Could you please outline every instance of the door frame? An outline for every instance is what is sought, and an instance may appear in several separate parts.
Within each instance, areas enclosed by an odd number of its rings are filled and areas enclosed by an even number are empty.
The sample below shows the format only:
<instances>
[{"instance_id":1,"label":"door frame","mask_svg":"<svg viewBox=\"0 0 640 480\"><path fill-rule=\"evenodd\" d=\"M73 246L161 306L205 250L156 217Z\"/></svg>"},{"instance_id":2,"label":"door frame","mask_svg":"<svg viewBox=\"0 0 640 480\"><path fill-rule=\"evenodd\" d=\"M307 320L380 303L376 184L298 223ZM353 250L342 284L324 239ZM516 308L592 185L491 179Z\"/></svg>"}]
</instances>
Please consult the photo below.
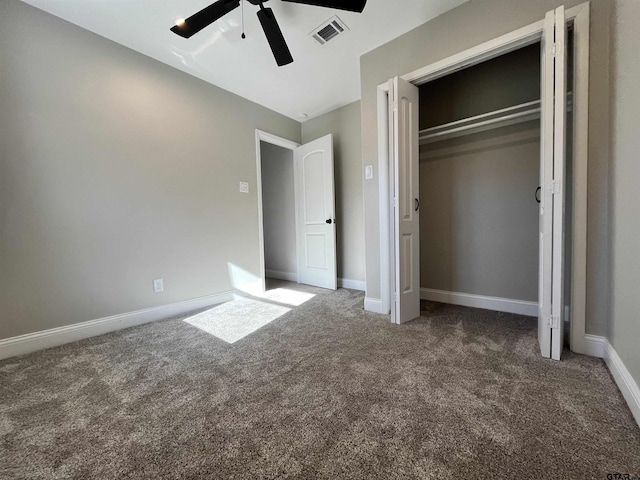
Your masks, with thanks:
<instances>
[{"instance_id":1,"label":"door frame","mask_svg":"<svg viewBox=\"0 0 640 480\"><path fill-rule=\"evenodd\" d=\"M299 283L300 273L298 235L298 182L297 167L293 151L301 145L295 142L261 130L255 129L256 163L257 178L256 187L258 206L258 225L259 247L260 279L260 292L264 293L266 290L266 273L264 245L264 225L263 210L262 187L261 142L272 144L292 151L292 159L294 171L294 192L295 226L296 236L295 240L296 250L296 282Z\"/></svg>"},{"instance_id":2,"label":"door frame","mask_svg":"<svg viewBox=\"0 0 640 480\"><path fill-rule=\"evenodd\" d=\"M570 349L578 353L588 353L585 335L586 311L587 212L588 144L589 79L589 44L590 8L588 1L566 10L566 21L574 26L574 81L573 104L574 117L573 168L573 190L572 247L570 338ZM377 86L378 154L379 190L381 313L391 313L391 287L394 274L392 261L393 233L391 222L390 181L392 177L388 133L389 114L388 109L388 81ZM544 30L544 19L406 74L399 76L416 86L540 41Z\"/></svg>"}]
</instances>

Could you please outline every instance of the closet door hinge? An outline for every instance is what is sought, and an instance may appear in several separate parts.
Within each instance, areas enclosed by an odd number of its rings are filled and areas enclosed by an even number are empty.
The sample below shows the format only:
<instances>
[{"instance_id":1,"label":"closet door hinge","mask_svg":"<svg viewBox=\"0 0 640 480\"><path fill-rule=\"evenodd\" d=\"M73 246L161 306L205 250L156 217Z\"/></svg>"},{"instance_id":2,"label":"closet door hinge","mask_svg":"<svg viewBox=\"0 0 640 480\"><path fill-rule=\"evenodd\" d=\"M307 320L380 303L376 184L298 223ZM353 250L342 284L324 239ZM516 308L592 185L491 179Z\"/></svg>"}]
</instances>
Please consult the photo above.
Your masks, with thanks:
<instances>
[{"instance_id":1,"label":"closet door hinge","mask_svg":"<svg viewBox=\"0 0 640 480\"><path fill-rule=\"evenodd\" d=\"M558 42L551 44L551 53L553 57L556 57L560 55L561 54L562 44L563 43Z\"/></svg>"},{"instance_id":2,"label":"closet door hinge","mask_svg":"<svg viewBox=\"0 0 640 480\"><path fill-rule=\"evenodd\" d=\"M396 208L397 208L398 204L397 197L394 197L392 203L393 207Z\"/></svg>"},{"instance_id":3,"label":"closet door hinge","mask_svg":"<svg viewBox=\"0 0 640 480\"><path fill-rule=\"evenodd\" d=\"M398 102L392 102L392 108L393 112L397 112L398 110Z\"/></svg>"},{"instance_id":4,"label":"closet door hinge","mask_svg":"<svg viewBox=\"0 0 640 480\"><path fill-rule=\"evenodd\" d=\"M549 191L554 195L559 195L560 193L560 185L559 181L555 180L549 184Z\"/></svg>"},{"instance_id":5,"label":"closet door hinge","mask_svg":"<svg viewBox=\"0 0 640 480\"><path fill-rule=\"evenodd\" d=\"M394 302L397 303L399 302L399 295L396 291L393 295Z\"/></svg>"},{"instance_id":6,"label":"closet door hinge","mask_svg":"<svg viewBox=\"0 0 640 480\"><path fill-rule=\"evenodd\" d=\"M558 329L560 325L559 318L558 316L552 316L548 318L548 326L553 329Z\"/></svg>"}]
</instances>

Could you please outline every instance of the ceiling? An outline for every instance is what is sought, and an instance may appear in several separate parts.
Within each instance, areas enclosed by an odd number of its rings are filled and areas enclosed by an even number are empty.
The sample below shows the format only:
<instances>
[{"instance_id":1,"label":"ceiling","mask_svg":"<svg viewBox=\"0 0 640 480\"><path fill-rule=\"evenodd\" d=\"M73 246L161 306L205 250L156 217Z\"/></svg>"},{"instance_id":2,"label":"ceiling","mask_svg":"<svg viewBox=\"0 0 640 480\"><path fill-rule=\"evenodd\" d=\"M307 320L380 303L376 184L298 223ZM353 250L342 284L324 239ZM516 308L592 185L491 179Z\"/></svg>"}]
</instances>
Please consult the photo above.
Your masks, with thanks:
<instances>
[{"instance_id":1,"label":"ceiling","mask_svg":"<svg viewBox=\"0 0 640 480\"><path fill-rule=\"evenodd\" d=\"M283 67L277 67L256 15L257 7L243 0L246 39L241 39L241 8L236 9L189 39L180 38L169 30L177 19L187 17L211 4L212 0L22 0L27 3L150 57L299 121L317 116L359 99L360 93L359 57L364 54L460 4L467 0L369 0L362 14L358 13L271 0L265 5L273 9L294 58L294 63ZM333 15L337 15L350 30L321 46L308 34Z\"/></svg>"}]
</instances>

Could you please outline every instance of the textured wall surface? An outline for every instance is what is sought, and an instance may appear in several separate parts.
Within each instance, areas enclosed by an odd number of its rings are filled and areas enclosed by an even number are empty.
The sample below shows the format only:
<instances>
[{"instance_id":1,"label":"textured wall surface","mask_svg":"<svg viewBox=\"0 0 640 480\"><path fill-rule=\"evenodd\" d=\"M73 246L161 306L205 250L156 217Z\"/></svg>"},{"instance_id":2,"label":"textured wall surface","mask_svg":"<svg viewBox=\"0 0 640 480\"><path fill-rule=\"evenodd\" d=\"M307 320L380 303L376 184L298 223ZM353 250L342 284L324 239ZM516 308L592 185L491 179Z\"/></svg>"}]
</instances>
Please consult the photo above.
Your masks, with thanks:
<instances>
[{"instance_id":1,"label":"textured wall surface","mask_svg":"<svg viewBox=\"0 0 640 480\"><path fill-rule=\"evenodd\" d=\"M638 94L638 80L640 76L640 3L635 0L617 0L615 4L612 50L612 138L611 221L612 280L609 292L612 298L611 313L610 340L637 383L640 383L640 275L640 205L638 198L640 179L640 138L638 134L638 114L640 110L640 98Z\"/></svg>"},{"instance_id":2,"label":"textured wall surface","mask_svg":"<svg viewBox=\"0 0 640 480\"><path fill-rule=\"evenodd\" d=\"M190 76L20 2L0 1L0 226L0 339L225 291L256 280L259 274L258 222L257 218L255 128L299 142L301 124ZM151 279L164 277L165 292L154 295ZM238 181L250 182L250 194L240 194Z\"/></svg>"},{"instance_id":3,"label":"textured wall surface","mask_svg":"<svg viewBox=\"0 0 640 480\"><path fill-rule=\"evenodd\" d=\"M434 143L422 145L420 156L420 249L421 287L449 291L538 302L538 206L533 195L539 183L540 122L533 121L526 123Z\"/></svg>"}]
</instances>

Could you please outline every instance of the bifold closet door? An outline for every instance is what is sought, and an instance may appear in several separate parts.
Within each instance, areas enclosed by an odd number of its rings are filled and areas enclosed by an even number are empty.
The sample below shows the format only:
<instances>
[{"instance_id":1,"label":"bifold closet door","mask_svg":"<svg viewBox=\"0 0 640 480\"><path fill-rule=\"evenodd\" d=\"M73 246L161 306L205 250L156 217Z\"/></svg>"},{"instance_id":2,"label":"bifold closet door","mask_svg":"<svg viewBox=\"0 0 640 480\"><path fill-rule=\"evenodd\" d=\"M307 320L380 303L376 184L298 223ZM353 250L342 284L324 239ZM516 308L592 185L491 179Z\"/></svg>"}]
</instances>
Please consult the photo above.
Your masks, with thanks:
<instances>
[{"instance_id":1,"label":"bifold closet door","mask_svg":"<svg viewBox=\"0 0 640 480\"><path fill-rule=\"evenodd\" d=\"M420 313L419 226L419 91L416 86L398 77L389 80L390 157L393 167L393 186L392 191L393 213L393 262L395 270L395 281L391 310L393 323L403 323L418 317Z\"/></svg>"},{"instance_id":2,"label":"bifold closet door","mask_svg":"<svg viewBox=\"0 0 640 480\"><path fill-rule=\"evenodd\" d=\"M566 107L567 97L566 74L567 70L566 59L567 32L564 6L546 14L542 45L541 125L541 154L540 183L542 193L540 207L540 255L538 337L542 356L559 360L562 352L563 343L564 279L564 236L565 188L566 122Z\"/></svg>"}]
</instances>

